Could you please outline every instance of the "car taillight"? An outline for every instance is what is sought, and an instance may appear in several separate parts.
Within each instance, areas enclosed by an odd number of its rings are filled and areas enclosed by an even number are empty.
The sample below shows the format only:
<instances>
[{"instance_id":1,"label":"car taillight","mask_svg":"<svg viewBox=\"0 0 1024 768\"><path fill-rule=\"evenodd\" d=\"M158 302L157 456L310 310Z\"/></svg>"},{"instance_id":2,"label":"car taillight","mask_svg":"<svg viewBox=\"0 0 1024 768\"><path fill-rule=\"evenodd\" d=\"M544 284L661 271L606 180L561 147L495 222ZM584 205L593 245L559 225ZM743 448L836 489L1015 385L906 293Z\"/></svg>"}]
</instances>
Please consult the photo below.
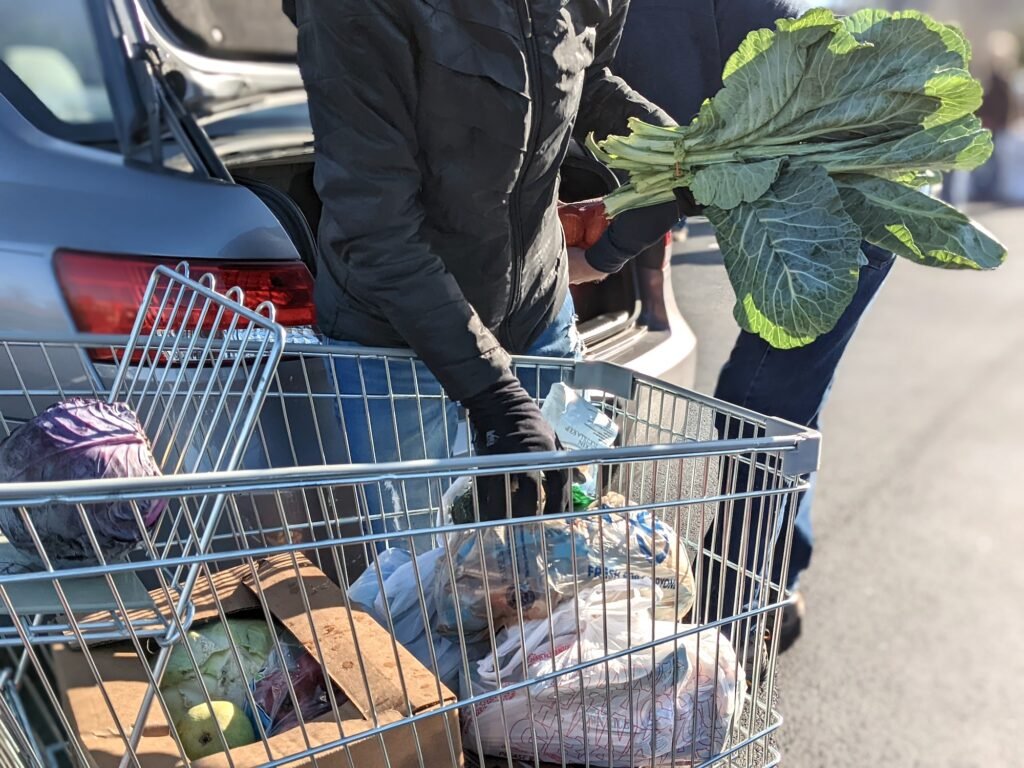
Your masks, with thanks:
<instances>
[{"instance_id":1,"label":"car taillight","mask_svg":"<svg viewBox=\"0 0 1024 768\"><path fill-rule=\"evenodd\" d=\"M125 335L130 333L154 267L161 265L175 266L181 259L112 255L60 250L55 253L55 269L57 278L77 329L86 334ZM300 262L235 262L225 263L196 261L191 263L193 278L208 273L213 274L219 291L238 285L244 292L246 306L253 308L268 300L275 306L277 323L290 328L314 327L315 309L313 299L313 278L306 266Z\"/></svg>"}]
</instances>

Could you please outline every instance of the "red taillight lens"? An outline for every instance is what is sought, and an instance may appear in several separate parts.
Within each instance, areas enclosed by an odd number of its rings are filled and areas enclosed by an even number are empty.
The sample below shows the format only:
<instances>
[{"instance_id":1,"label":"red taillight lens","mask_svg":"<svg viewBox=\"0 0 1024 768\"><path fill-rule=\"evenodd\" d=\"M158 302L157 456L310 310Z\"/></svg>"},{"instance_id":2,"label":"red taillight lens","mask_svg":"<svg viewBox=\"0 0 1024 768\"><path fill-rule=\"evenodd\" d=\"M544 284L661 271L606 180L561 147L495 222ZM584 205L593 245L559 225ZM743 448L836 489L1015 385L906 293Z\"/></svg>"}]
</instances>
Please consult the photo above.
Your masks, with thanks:
<instances>
[{"instance_id":1,"label":"red taillight lens","mask_svg":"<svg viewBox=\"0 0 1024 768\"><path fill-rule=\"evenodd\" d=\"M153 269L160 265L175 266L181 259L111 255L60 250L55 255L55 267L57 278L77 329L85 334L126 335L131 331ZM209 272L214 276L219 290L237 286L244 290L246 307L254 308L264 301L271 301L276 309L276 321L287 327L314 326L313 277L302 262L240 262L224 263L192 261L193 278Z\"/></svg>"}]
</instances>

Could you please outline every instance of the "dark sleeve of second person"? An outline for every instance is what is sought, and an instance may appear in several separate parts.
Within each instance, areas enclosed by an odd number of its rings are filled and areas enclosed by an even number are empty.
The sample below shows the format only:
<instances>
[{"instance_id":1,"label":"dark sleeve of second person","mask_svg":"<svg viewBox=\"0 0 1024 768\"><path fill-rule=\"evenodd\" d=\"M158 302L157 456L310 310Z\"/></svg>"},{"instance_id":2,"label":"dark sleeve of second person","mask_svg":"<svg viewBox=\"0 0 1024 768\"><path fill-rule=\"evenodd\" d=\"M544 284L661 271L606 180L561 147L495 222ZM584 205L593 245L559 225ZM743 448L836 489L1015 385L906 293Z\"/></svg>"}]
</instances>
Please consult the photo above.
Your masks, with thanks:
<instances>
[{"instance_id":1,"label":"dark sleeve of second person","mask_svg":"<svg viewBox=\"0 0 1024 768\"><path fill-rule=\"evenodd\" d=\"M798 15L803 7L793 0L631 0L628 18L611 68L633 87L663 108L677 123L686 124L695 116L704 100L712 96L722 87L721 74L727 60L749 32L759 28L772 28L777 18Z\"/></svg>"},{"instance_id":2,"label":"dark sleeve of second person","mask_svg":"<svg viewBox=\"0 0 1024 768\"><path fill-rule=\"evenodd\" d=\"M622 78L613 73L611 68L625 23L630 0L611 0L612 11L608 19L598 26L593 61L586 73L573 136L582 144L591 132L599 139L626 132L628 118L635 117L656 125L674 125L672 118L664 111L635 90Z\"/></svg>"},{"instance_id":3,"label":"dark sleeve of second person","mask_svg":"<svg viewBox=\"0 0 1024 768\"><path fill-rule=\"evenodd\" d=\"M582 143L590 132L600 139L612 134L624 134L627 130L627 122L630 117L636 117L649 123L668 126L676 124L671 116L645 96L642 89L636 90L628 80L613 73L612 66L627 17L628 0L613 0L613 11L609 19L598 28L594 60L587 73L574 133L576 140ZM600 241L587 251L587 261L594 268L605 273L617 272L638 253L659 240L680 219L675 202L628 212L617 217Z\"/></svg>"},{"instance_id":4,"label":"dark sleeve of second person","mask_svg":"<svg viewBox=\"0 0 1024 768\"><path fill-rule=\"evenodd\" d=\"M725 62L737 49L747 35L752 31L763 28L773 28L777 19L784 18L792 18L798 16L810 6L799 0L715 0L719 43L721 53L719 70L724 69ZM710 97L714 93L710 93L705 96Z\"/></svg>"},{"instance_id":5,"label":"dark sleeve of second person","mask_svg":"<svg viewBox=\"0 0 1024 768\"><path fill-rule=\"evenodd\" d=\"M316 142L315 183L324 207L320 232L321 270L345 263L347 288L375 302L397 331L437 377L452 398L460 401L490 387L510 365L509 357L478 316L439 257L419 233L425 215L419 198L420 178L413 113L417 90L411 41L393 1L381 0L368 8L364 0L296 0L296 14L299 32L299 61L308 95L310 115Z\"/></svg>"}]
</instances>

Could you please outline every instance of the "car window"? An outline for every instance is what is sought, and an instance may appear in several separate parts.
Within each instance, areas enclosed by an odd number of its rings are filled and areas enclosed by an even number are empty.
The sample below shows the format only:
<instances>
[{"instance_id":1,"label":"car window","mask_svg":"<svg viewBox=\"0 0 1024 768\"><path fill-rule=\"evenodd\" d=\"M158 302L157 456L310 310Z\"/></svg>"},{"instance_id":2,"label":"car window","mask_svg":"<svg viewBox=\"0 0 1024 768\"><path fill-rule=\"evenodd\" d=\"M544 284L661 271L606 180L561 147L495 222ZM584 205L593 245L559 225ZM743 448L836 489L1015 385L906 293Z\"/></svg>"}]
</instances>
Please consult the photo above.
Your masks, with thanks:
<instances>
[{"instance_id":1,"label":"car window","mask_svg":"<svg viewBox=\"0 0 1024 768\"><path fill-rule=\"evenodd\" d=\"M55 119L64 125L84 128L112 124L112 110L103 75L100 56L85 0L0 0L0 60ZM20 110L27 111L26 105L15 103ZM82 135L95 135L96 131L83 131Z\"/></svg>"}]
</instances>

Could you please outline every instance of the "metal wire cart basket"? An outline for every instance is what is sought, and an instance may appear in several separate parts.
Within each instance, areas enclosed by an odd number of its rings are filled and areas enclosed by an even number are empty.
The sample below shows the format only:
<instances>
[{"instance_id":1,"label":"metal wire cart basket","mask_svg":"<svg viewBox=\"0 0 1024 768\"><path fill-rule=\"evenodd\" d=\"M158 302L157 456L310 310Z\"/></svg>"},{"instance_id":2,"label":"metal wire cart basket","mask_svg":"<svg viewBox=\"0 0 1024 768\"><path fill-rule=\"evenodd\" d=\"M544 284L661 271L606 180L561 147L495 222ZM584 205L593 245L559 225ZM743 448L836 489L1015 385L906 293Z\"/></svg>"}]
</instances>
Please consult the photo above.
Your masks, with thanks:
<instances>
[{"instance_id":1,"label":"metal wire cart basket","mask_svg":"<svg viewBox=\"0 0 1024 768\"><path fill-rule=\"evenodd\" d=\"M818 435L604 363L518 359L516 373L571 438L584 425L601 438L562 453L498 457L474 457L465 418L418 361L399 352L287 344L266 311L245 310L242 298L165 271L156 277L143 307L185 301L176 317L145 310L131 339L0 340L0 435L57 401L81 396L128 403L140 417L162 476L0 484L0 513L33 531L31 559L0 575L0 657L7 661L0 701L0 765L346 766L576 765L617 766L776 765L772 735L782 722L774 707L777 626L788 597L774 574L785 571L791 533L783 518L818 462ZM481 507L478 480L511 473L568 467L576 480L573 512L515 520ZM94 521L112 507L126 510L136 540L122 557L111 557ZM69 562L42 522L58 513L90 532L86 557ZM197 305L229 318L215 330Z\"/></svg>"}]
</instances>

